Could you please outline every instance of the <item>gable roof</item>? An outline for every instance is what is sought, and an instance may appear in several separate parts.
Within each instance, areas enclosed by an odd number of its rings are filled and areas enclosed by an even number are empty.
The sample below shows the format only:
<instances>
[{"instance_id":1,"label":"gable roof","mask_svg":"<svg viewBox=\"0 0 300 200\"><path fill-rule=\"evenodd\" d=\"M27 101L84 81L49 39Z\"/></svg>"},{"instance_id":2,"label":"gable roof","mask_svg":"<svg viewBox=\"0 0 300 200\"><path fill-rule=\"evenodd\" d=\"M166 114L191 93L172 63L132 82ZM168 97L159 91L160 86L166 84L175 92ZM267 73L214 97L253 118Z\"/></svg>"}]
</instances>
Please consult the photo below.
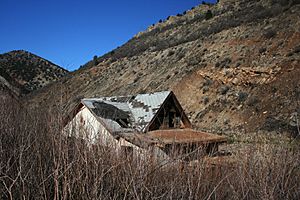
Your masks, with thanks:
<instances>
[{"instance_id":1,"label":"gable roof","mask_svg":"<svg viewBox=\"0 0 300 200\"><path fill-rule=\"evenodd\" d=\"M147 94L143 94L124 96L105 97L84 99L81 101L95 116L99 117L102 122L109 128L111 132L137 131L142 132L146 132L148 126L149 126L164 103L171 95L176 98L172 91L164 91L163 92L159 92ZM120 123L128 123L128 128L121 127ZM116 121L120 119L124 121L117 123Z\"/></svg>"}]
</instances>

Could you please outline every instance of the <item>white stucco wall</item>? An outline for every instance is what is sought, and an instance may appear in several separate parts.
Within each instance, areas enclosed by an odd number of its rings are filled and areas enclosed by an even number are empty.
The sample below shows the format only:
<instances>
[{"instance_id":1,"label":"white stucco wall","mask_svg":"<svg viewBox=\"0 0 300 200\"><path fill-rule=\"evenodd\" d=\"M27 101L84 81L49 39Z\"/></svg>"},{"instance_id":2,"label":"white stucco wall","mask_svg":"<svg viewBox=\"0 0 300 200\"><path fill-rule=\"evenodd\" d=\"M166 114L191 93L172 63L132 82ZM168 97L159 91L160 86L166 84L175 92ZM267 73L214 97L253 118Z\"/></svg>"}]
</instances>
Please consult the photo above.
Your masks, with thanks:
<instances>
[{"instance_id":1,"label":"white stucco wall","mask_svg":"<svg viewBox=\"0 0 300 200\"><path fill-rule=\"evenodd\" d=\"M66 133L70 136L73 136L87 140L90 144L101 143L102 145L109 146L114 146L118 145L118 142L108 131L95 117L86 107L83 107L76 115L73 119L73 120L69 122L65 128Z\"/></svg>"}]
</instances>

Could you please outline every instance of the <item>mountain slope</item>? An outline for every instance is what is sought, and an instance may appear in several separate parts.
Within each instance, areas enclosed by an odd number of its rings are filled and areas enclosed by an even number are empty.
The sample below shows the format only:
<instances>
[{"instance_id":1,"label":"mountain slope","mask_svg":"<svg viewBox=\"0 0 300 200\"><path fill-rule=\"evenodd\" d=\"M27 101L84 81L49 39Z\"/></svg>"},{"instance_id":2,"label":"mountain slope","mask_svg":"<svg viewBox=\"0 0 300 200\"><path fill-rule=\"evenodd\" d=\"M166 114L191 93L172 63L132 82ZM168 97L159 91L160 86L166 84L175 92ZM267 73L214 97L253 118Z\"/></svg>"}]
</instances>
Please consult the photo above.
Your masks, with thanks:
<instances>
[{"instance_id":1,"label":"mountain slope","mask_svg":"<svg viewBox=\"0 0 300 200\"><path fill-rule=\"evenodd\" d=\"M0 54L0 84L4 85L17 95L17 96L28 93L43 87L48 84L55 81L64 76L68 73L67 71L51 62L33 54L22 50L17 51L12 51L4 54Z\"/></svg>"},{"instance_id":2,"label":"mountain slope","mask_svg":"<svg viewBox=\"0 0 300 200\"><path fill-rule=\"evenodd\" d=\"M144 32L139 33L121 47L86 64L84 68L72 73L70 77L63 78L59 83L46 87L30 98L31 104L54 105L60 100L66 113L72 109L81 98L88 97L131 94L164 90L173 90L178 97L184 108L197 128L217 132L255 132L260 131L295 132L295 127L291 125L291 119L297 112L300 116L300 81L299 51L300 37L300 10L299 1L283 0L247 1L221 0L215 5L200 5L191 10L185 12L183 16L173 16L163 22L150 27Z\"/></svg>"}]
</instances>

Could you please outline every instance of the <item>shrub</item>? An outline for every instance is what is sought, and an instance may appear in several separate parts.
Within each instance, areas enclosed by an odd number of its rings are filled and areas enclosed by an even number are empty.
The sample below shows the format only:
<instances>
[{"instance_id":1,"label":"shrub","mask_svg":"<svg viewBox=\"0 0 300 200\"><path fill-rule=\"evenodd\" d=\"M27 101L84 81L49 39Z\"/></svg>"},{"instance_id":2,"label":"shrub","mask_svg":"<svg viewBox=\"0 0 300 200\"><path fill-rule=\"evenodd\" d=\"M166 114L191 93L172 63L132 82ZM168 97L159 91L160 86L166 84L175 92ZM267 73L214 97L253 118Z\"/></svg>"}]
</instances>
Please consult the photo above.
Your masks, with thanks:
<instances>
[{"instance_id":1,"label":"shrub","mask_svg":"<svg viewBox=\"0 0 300 200\"><path fill-rule=\"evenodd\" d=\"M93 65L95 66L99 64L98 59L99 58L95 55L93 58Z\"/></svg>"},{"instance_id":2,"label":"shrub","mask_svg":"<svg viewBox=\"0 0 300 200\"><path fill-rule=\"evenodd\" d=\"M170 50L167 55L168 57L174 55L175 52L172 50Z\"/></svg>"},{"instance_id":3,"label":"shrub","mask_svg":"<svg viewBox=\"0 0 300 200\"><path fill-rule=\"evenodd\" d=\"M260 55L261 54L265 52L266 52L267 49L265 47L261 47L259 50Z\"/></svg>"},{"instance_id":4,"label":"shrub","mask_svg":"<svg viewBox=\"0 0 300 200\"><path fill-rule=\"evenodd\" d=\"M203 94L204 94L209 91L209 87L208 86L204 86L202 90L203 90Z\"/></svg>"},{"instance_id":5,"label":"shrub","mask_svg":"<svg viewBox=\"0 0 300 200\"><path fill-rule=\"evenodd\" d=\"M213 18L213 14L211 10L207 10L207 12L205 14L205 19L208 20L212 18Z\"/></svg>"},{"instance_id":6,"label":"shrub","mask_svg":"<svg viewBox=\"0 0 300 200\"><path fill-rule=\"evenodd\" d=\"M257 96L253 96L249 97L249 99L247 101L247 105L249 106L253 106L260 102Z\"/></svg>"},{"instance_id":7,"label":"shrub","mask_svg":"<svg viewBox=\"0 0 300 200\"><path fill-rule=\"evenodd\" d=\"M268 29L263 33L265 34L263 34L266 39L270 39L276 36L277 34L277 32L273 29Z\"/></svg>"},{"instance_id":8,"label":"shrub","mask_svg":"<svg viewBox=\"0 0 300 200\"><path fill-rule=\"evenodd\" d=\"M209 101L209 97L208 96L204 96L202 101L204 102L202 103L206 105Z\"/></svg>"},{"instance_id":9,"label":"shrub","mask_svg":"<svg viewBox=\"0 0 300 200\"><path fill-rule=\"evenodd\" d=\"M230 65L232 61L231 58L227 57L222 60L223 61L217 62L215 63L215 67L218 68L224 68L229 67L229 63Z\"/></svg>"},{"instance_id":10,"label":"shrub","mask_svg":"<svg viewBox=\"0 0 300 200\"><path fill-rule=\"evenodd\" d=\"M295 47L293 51L295 54L300 53L300 45L299 45Z\"/></svg>"},{"instance_id":11,"label":"shrub","mask_svg":"<svg viewBox=\"0 0 300 200\"><path fill-rule=\"evenodd\" d=\"M235 66L237 69L240 65L241 67L241 62L237 62L235 65Z\"/></svg>"},{"instance_id":12,"label":"shrub","mask_svg":"<svg viewBox=\"0 0 300 200\"><path fill-rule=\"evenodd\" d=\"M178 52L176 56L178 61L185 57L185 52L183 51L176 51Z\"/></svg>"},{"instance_id":13,"label":"shrub","mask_svg":"<svg viewBox=\"0 0 300 200\"><path fill-rule=\"evenodd\" d=\"M237 98L239 102L243 102L247 99L248 95L248 93L239 91L237 94Z\"/></svg>"},{"instance_id":14,"label":"shrub","mask_svg":"<svg viewBox=\"0 0 300 200\"><path fill-rule=\"evenodd\" d=\"M219 90L220 94L224 95L229 91L230 87L226 85L222 86L221 86Z\"/></svg>"},{"instance_id":15,"label":"shrub","mask_svg":"<svg viewBox=\"0 0 300 200\"><path fill-rule=\"evenodd\" d=\"M0 118L0 199L300 199L300 152L299 145L293 145L278 139L278 143L265 143L261 139L259 144L252 143L242 150L234 152L234 156L228 159L221 157L220 161L213 159L203 158L203 153L200 148L195 150L198 160L193 162L182 161L189 155L162 162L155 162L151 159L142 159L122 154L118 156L112 147L105 147L100 144L88 145L86 141L75 137L62 135L62 125L61 107L29 109L20 106L9 98L7 101L1 101ZM197 116L201 117L207 111L200 111ZM271 123L278 124L278 120Z\"/></svg>"},{"instance_id":16,"label":"shrub","mask_svg":"<svg viewBox=\"0 0 300 200\"><path fill-rule=\"evenodd\" d=\"M275 3L273 4L278 3L282 6L287 6L288 5L290 1L288 0L272 0L272 3Z\"/></svg>"},{"instance_id":17,"label":"shrub","mask_svg":"<svg viewBox=\"0 0 300 200\"><path fill-rule=\"evenodd\" d=\"M201 61L201 58L196 56L192 57L191 58L187 60L187 64L190 66L198 65Z\"/></svg>"},{"instance_id":18,"label":"shrub","mask_svg":"<svg viewBox=\"0 0 300 200\"><path fill-rule=\"evenodd\" d=\"M209 86L213 84L213 80L212 80L209 78L205 78L205 81L203 82L203 86Z\"/></svg>"},{"instance_id":19,"label":"shrub","mask_svg":"<svg viewBox=\"0 0 300 200\"><path fill-rule=\"evenodd\" d=\"M298 54L300 51L300 45L298 46L296 46L292 51L287 54L287 56L291 56L295 54Z\"/></svg>"}]
</instances>

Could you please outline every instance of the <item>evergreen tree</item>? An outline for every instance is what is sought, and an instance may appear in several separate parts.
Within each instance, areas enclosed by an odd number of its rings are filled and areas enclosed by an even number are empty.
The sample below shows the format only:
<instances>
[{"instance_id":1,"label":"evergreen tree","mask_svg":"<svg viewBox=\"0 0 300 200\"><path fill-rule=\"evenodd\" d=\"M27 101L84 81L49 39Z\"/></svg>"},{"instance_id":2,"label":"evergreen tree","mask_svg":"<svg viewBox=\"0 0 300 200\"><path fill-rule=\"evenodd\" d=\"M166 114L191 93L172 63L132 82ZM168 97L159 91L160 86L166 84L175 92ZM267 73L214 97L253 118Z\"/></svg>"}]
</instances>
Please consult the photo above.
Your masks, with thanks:
<instances>
[{"instance_id":1,"label":"evergreen tree","mask_svg":"<svg viewBox=\"0 0 300 200\"><path fill-rule=\"evenodd\" d=\"M208 10L205 15L205 19L208 20L212 18L213 16L212 11L210 10Z\"/></svg>"}]
</instances>

